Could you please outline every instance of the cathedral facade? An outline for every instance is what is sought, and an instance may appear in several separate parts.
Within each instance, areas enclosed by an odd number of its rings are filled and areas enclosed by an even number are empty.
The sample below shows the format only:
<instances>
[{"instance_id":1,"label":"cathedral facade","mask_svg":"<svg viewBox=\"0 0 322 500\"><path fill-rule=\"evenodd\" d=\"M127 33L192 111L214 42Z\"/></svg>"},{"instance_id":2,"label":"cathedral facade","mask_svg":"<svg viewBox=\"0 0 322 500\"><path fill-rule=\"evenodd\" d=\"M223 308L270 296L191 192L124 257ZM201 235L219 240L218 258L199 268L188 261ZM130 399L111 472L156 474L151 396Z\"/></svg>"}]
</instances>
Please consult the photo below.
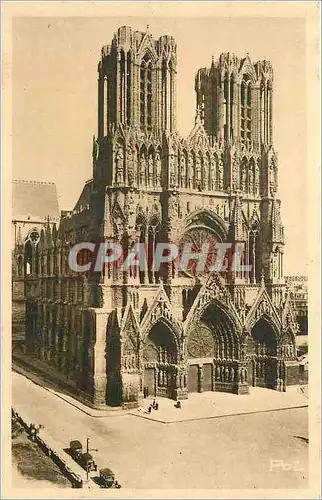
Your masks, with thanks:
<instances>
[{"instance_id":1,"label":"cathedral facade","mask_svg":"<svg viewBox=\"0 0 322 500\"><path fill-rule=\"evenodd\" d=\"M290 295L283 279L284 236L278 194L278 164L273 142L273 68L267 60L252 62L249 55L241 59L230 53L224 53L207 68L198 69L195 80L196 118L190 136L180 137L176 127L176 86L177 60L175 40L167 34L155 40L148 29L144 34L125 26L119 28L110 45L102 47L98 70L98 136L93 138L93 176L86 184L72 213L64 214L58 225L47 223L32 246L33 257L29 275L25 276L26 304L25 357L36 359L64 378L78 395L94 406L138 404L144 393L176 399L187 398L190 392L223 391L246 395L251 385L286 391L287 385L298 383L298 365L295 347L296 328ZM243 244L243 260L251 265L251 272L199 273L193 268L183 271L173 264L157 270L136 271L104 266L101 271L73 272L68 265L68 255L73 245L84 242L120 242L126 254L138 242L144 243L149 255L160 241L181 245L187 242L199 248L206 242ZM85 251L79 257L81 263L91 261L90 251ZM18 265L14 254L13 269Z\"/></svg>"}]
</instances>

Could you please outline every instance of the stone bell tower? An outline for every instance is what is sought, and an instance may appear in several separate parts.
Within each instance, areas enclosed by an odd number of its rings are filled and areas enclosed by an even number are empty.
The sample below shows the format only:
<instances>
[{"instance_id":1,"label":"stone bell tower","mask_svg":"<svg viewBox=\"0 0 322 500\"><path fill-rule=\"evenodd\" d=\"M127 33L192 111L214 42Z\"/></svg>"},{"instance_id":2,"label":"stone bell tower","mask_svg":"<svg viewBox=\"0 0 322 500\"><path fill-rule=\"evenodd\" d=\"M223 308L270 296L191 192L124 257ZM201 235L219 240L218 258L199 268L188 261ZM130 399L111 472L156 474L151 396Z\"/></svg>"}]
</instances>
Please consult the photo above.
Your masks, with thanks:
<instances>
[{"instance_id":1,"label":"stone bell tower","mask_svg":"<svg viewBox=\"0 0 322 500\"><path fill-rule=\"evenodd\" d=\"M132 143L139 141L146 144L146 150L153 139L160 141L164 133L171 134L176 130L176 41L170 36L166 34L154 40L147 27L146 32L133 31L130 27L124 26L118 29L114 36L110 45L103 46L98 67L98 135L93 144L93 174L95 186L98 190L100 185L112 186L116 183L123 187L135 184L137 172L129 173L128 167L132 160L136 161L136 152L127 150L119 151L115 156L114 145L116 140L129 144L131 136ZM116 174L118 169L121 175Z\"/></svg>"},{"instance_id":2,"label":"stone bell tower","mask_svg":"<svg viewBox=\"0 0 322 500\"><path fill-rule=\"evenodd\" d=\"M197 103L205 129L214 141L222 141L233 142L237 141L241 144L252 143L257 146L265 145L269 147L273 144L272 129L273 70L269 61L259 61L253 65L248 54L243 60L230 53L222 53L216 63L213 58L210 69L204 68L200 69L197 74L195 87L197 95Z\"/></svg>"},{"instance_id":3,"label":"stone bell tower","mask_svg":"<svg viewBox=\"0 0 322 500\"><path fill-rule=\"evenodd\" d=\"M245 58L239 58L233 53L223 53L216 62L213 58L210 68L202 68L197 71L195 83L197 111L212 145L220 144L224 150L224 177L227 181L227 187L233 197L236 192L240 198L240 220L245 221L244 235L243 239L249 259L254 268L251 277L252 282L259 282L263 273L268 284L281 284L283 280L283 250L284 240L280 214L280 201L277 197L278 185L277 170L278 172L277 156L273 144L273 71L271 63L267 60L252 62L248 53ZM236 215L236 209L232 212Z\"/></svg>"},{"instance_id":4,"label":"stone bell tower","mask_svg":"<svg viewBox=\"0 0 322 500\"><path fill-rule=\"evenodd\" d=\"M167 35L161 36L158 40L154 40L148 29L145 33L134 31L129 27L125 26L119 28L113 39L111 44L103 47L101 53L101 59L98 66L98 138L100 139L109 133L111 125L116 126L120 124L124 127L131 127L147 134L163 131L171 132L175 130L176 102L176 44L173 38Z\"/></svg>"}]
</instances>

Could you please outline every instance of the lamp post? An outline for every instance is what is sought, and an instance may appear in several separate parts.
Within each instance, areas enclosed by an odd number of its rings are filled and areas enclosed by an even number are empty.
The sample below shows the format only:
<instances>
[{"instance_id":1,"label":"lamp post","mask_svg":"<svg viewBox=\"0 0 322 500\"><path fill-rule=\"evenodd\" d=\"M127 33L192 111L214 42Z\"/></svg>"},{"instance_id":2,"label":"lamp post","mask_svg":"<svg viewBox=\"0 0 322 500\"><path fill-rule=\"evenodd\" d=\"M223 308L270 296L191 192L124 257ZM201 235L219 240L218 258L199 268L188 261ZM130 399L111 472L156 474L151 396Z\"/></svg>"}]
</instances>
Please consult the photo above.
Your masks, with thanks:
<instances>
[{"instance_id":1,"label":"lamp post","mask_svg":"<svg viewBox=\"0 0 322 500\"><path fill-rule=\"evenodd\" d=\"M89 451L98 451L98 449L93 449L95 448L90 449L89 446L90 439L88 438L87 437L86 444L86 453L89 454ZM89 461L87 461L86 466L86 478L88 482L89 472L90 472L89 469L90 465Z\"/></svg>"}]
</instances>

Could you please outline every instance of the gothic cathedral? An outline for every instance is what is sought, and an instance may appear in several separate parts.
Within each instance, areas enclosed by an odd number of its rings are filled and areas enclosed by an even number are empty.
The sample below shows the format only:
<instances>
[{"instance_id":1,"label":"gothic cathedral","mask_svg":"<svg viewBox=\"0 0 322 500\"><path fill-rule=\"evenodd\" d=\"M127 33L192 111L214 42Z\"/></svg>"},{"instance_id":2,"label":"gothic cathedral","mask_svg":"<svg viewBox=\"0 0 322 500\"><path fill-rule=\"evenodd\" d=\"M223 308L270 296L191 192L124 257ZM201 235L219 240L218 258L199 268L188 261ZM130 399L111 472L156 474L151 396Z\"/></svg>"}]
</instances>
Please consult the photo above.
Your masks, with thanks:
<instances>
[{"instance_id":1,"label":"gothic cathedral","mask_svg":"<svg viewBox=\"0 0 322 500\"><path fill-rule=\"evenodd\" d=\"M187 398L190 392L223 391L245 395L253 385L284 391L288 385L298 383L298 364L296 360L295 339L296 329L290 296L283 277L283 259L284 237L278 194L278 165L273 143L273 70L269 61L252 62L249 55L241 59L230 53L223 53L206 68L198 69L195 80L196 106L195 123L189 136L184 138L179 135L176 125L176 91L177 57L175 40L167 34L155 40L148 30L144 34L125 26L118 29L110 44L102 48L98 69L98 129L93 141L93 176L85 185L73 212L64 214L57 225L46 223L29 250L28 273L24 275L26 305L25 358L35 359L63 377L76 394L96 406L138 404L144 393L176 399ZM193 268L183 271L173 264L158 270L123 271L116 267L82 273L73 273L68 267L68 254L74 244L84 242L118 241L127 253L137 241L144 243L150 253L159 241L181 244L188 242L199 248L204 242L243 243L245 261L251 265L251 272L199 273ZM26 257L22 241L14 249L14 273L18 273L18 260Z\"/></svg>"}]
</instances>

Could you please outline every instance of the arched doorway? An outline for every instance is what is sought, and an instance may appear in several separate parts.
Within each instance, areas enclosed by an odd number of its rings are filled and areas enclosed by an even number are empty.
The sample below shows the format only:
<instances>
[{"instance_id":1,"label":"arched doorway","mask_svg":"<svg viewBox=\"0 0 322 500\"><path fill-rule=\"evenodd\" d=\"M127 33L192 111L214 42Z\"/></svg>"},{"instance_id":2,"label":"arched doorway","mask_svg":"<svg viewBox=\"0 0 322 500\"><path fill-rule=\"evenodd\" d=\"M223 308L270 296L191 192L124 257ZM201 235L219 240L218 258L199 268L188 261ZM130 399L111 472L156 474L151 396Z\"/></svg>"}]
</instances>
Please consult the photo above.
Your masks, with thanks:
<instances>
[{"instance_id":1,"label":"arched doorway","mask_svg":"<svg viewBox=\"0 0 322 500\"><path fill-rule=\"evenodd\" d=\"M238 389L238 383L248 383L239 379L239 365L238 361L240 352L239 347L237 328L233 320L223 306L218 303L213 302L207 306L199 316L199 318L194 321L189 329L187 344L188 378L188 392L218 391L231 392L236 392Z\"/></svg>"},{"instance_id":2,"label":"arched doorway","mask_svg":"<svg viewBox=\"0 0 322 500\"><path fill-rule=\"evenodd\" d=\"M276 333L272 325L266 318L262 317L253 327L251 331L251 335L248 339L247 346L248 366L249 384L253 386L272 388L277 388L277 348Z\"/></svg>"},{"instance_id":3,"label":"arched doorway","mask_svg":"<svg viewBox=\"0 0 322 500\"><path fill-rule=\"evenodd\" d=\"M175 397L177 369L177 364L178 350L175 335L167 325L160 320L151 329L148 335L143 349L144 371L144 388L147 395L163 397Z\"/></svg>"}]
</instances>

